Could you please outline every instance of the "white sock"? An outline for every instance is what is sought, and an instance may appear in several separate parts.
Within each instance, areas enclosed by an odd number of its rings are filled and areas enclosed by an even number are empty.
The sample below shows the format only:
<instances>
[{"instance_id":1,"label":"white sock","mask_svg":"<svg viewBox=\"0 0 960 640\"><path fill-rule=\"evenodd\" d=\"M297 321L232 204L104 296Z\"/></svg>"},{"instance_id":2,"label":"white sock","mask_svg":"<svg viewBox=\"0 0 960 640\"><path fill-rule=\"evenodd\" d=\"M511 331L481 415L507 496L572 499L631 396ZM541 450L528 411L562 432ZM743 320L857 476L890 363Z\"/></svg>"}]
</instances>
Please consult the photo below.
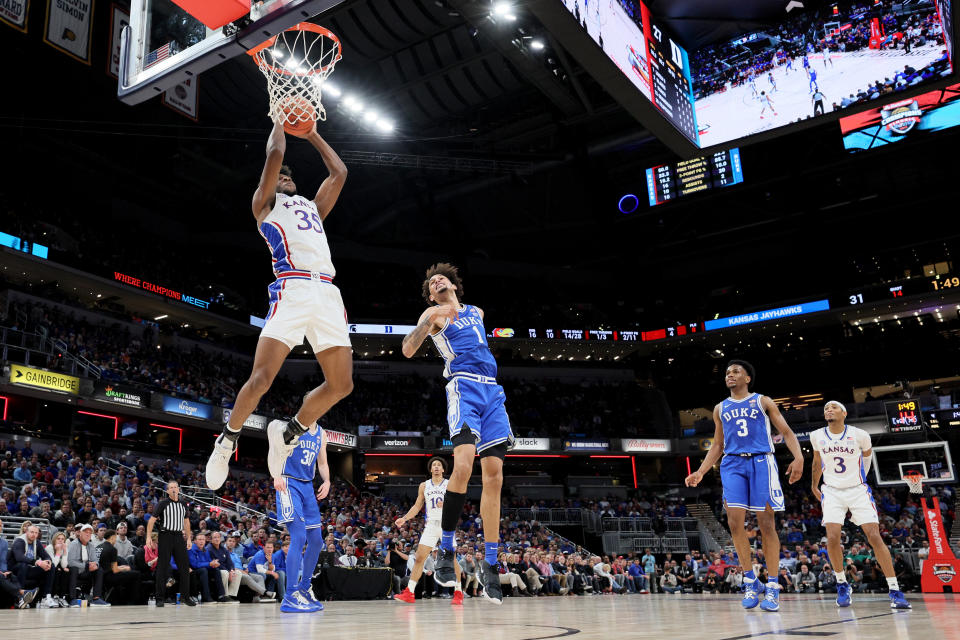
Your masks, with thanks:
<instances>
[{"instance_id":1,"label":"white sock","mask_svg":"<svg viewBox=\"0 0 960 640\"><path fill-rule=\"evenodd\" d=\"M886 578L889 590L898 591L900 590L900 586L896 577L891 578Z\"/></svg>"},{"instance_id":2,"label":"white sock","mask_svg":"<svg viewBox=\"0 0 960 640\"><path fill-rule=\"evenodd\" d=\"M459 592L462 591L462 587L460 583L458 582L457 581L454 588L455 592Z\"/></svg>"},{"instance_id":3,"label":"white sock","mask_svg":"<svg viewBox=\"0 0 960 640\"><path fill-rule=\"evenodd\" d=\"M232 428L228 423L225 427L229 430L234 433L240 433L242 430L242 426L240 429L236 429Z\"/></svg>"},{"instance_id":4,"label":"white sock","mask_svg":"<svg viewBox=\"0 0 960 640\"><path fill-rule=\"evenodd\" d=\"M417 584L417 580L409 580L407 589L412 593L415 591L415 588Z\"/></svg>"},{"instance_id":5,"label":"white sock","mask_svg":"<svg viewBox=\"0 0 960 640\"><path fill-rule=\"evenodd\" d=\"M834 571L837 583L845 583L847 582L846 577L844 572Z\"/></svg>"}]
</instances>

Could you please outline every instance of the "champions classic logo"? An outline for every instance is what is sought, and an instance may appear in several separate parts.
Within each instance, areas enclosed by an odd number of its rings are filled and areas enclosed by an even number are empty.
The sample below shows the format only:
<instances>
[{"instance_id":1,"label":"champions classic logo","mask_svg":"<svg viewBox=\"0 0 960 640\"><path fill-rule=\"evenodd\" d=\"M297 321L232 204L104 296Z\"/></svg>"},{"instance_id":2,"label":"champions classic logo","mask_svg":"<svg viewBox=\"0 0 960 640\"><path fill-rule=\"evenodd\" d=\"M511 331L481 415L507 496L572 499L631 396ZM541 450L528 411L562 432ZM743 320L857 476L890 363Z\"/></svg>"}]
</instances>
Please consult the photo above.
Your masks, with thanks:
<instances>
[{"instance_id":1,"label":"champions classic logo","mask_svg":"<svg viewBox=\"0 0 960 640\"><path fill-rule=\"evenodd\" d=\"M948 564L934 564L933 569L934 575L944 583L951 583L956 575L956 571L952 565Z\"/></svg>"},{"instance_id":2,"label":"champions classic logo","mask_svg":"<svg viewBox=\"0 0 960 640\"><path fill-rule=\"evenodd\" d=\"M917 100L906 100L886 106L880 110L881 123L887 130L900 135L904 135L914 128L918 124L922 118L923 112L920 108Z\"/></svg>"}]
</instances>

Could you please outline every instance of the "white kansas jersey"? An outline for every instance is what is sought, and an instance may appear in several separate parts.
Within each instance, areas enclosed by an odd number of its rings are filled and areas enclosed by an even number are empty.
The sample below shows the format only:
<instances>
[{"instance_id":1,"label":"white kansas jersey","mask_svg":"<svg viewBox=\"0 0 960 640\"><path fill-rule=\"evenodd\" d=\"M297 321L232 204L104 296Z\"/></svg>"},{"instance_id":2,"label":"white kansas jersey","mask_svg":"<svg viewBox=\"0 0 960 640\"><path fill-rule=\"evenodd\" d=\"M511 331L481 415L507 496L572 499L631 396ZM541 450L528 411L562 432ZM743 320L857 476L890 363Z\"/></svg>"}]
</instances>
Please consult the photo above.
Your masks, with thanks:
<instances>
[{"instance_id":1,"label":"white kansas jersey","mask_svg":"<svg viewBox=\"0 0 960 640\"><path fill-rule=\"evenodd\" d=\"M444 479L436 486L431 478L424 483L424 494L426 514L425 516L427 521L440 521L441 517L444 498L448 483L448 479Z\"/></svg>"},{"instance_id":2,"label":"white kansas jersey","mask_svg":"<svg viewBox=\"0 0 960 640\"><path fill-rule=\"evenodd\" d=\"M327 239L321 218L314 202L303 196L290 196L277 192L275 205L259 227L260 232L266 241L272 254L273 270L277 277L285 274L310 276L311 273L318 273L332 280L335 274Z\"/></svg>"},{"instance_id":3,"label":"white kansas jersey","mask_svg":"<svg viewBox=\"0 0 960 640\"><path fill-rule=\"evenodd\" d=\"M841 434L830 433L828 426L818 429L811 434L812 448L820 454L823 473L824 485L835 488L842 489L865 484L867 479L863 458L863 453L872 449L871 436L862 429L847 425Z\"/></svg>"}]
</instances>

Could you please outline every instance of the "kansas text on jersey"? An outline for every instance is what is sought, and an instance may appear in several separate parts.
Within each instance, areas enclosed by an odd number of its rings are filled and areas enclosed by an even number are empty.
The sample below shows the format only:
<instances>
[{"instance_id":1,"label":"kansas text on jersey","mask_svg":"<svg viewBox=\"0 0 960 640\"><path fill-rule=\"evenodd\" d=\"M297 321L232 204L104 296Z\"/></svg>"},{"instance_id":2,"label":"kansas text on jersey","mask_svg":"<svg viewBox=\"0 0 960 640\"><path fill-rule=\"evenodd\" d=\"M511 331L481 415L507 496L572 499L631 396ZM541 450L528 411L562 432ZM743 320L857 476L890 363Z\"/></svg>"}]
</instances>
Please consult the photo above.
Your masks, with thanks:
<instances>
[{"instance_id":1,"label":"kansas text on jersey","mask_svg":"<svg viewBox=\"0 0 960 640\"><path fill-rule=\"evenodd\" d=\"M313 273L321 274L332 280L335 275L329 247L321 218L314 202L302 196L290 196L277 192L275 206L259 226L259 230L270 248L274 273L278 278L293 277L310 278Z\"/></svg>"}]
</instances>

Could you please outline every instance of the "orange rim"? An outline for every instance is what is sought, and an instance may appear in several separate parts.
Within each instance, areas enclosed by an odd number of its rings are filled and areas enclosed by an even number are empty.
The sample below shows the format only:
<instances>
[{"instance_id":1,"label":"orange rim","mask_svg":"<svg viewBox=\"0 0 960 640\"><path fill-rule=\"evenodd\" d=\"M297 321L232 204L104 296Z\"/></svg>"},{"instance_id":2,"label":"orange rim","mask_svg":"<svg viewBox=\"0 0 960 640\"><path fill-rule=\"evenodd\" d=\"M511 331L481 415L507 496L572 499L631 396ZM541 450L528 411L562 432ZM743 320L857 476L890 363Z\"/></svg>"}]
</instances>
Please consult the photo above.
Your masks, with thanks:
<instances>
[{"instance_id":1,"label":"orange rim","mask_svg":"<svg viewBox=\"0 0 960 640\"><path fill-rule=\"evenodd\" d=\"M308 31L316 33L336 43L336 55L332 62L302 74L308 76L325 72L333 67L342 57L342 45L338 37L327 28L308 22L301 22L284 31ZM267 63L259 53L274 45L279 35L277 34L246 53L258 60L259 64L273 72L285 75L298 75L283 68Z\"/></svg>"}]
</instances>

